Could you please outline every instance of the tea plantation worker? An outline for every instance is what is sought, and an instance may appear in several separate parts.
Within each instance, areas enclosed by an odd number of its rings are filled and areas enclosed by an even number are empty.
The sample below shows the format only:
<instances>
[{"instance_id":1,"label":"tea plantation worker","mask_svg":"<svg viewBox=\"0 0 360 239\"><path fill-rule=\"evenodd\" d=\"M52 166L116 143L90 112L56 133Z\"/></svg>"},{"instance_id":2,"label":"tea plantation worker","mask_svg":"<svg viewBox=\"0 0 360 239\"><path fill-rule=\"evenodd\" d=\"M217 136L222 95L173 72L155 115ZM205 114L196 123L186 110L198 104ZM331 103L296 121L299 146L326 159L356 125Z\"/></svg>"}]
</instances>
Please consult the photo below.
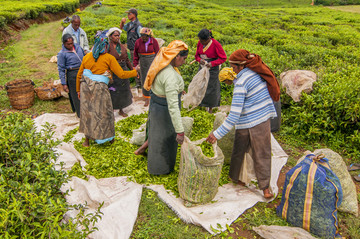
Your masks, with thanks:
<instances>
[{"instance_id":1,"label":"tea plantation worker","mask_svg":"<svg viewBox=\"0 0 360 239\"><path fill-rule=\"evenodd\" d=\"M209 113L212 113L212 108L215 107L220 106L220 99L221 97L220 93L221 89L218 74L219 76L219 71L220 65L226 61L227 57L220 43L214 39L210 30L206 29L202 29L198 34L199 39L195 56L196 61L197 61L202 65L204 65L210 68L210 76L208 84L205 95L202 101L199 106L204 107L208 107ZM199 71L201 68L199 66Z\"/></svg>"},{"instance_id":2,"label":"tea plantation worker","mask_svg":"<svg viewBox=\"0 0 360 239\"><path fill-rule=\"evenodd\" d=\"M267 65L261 61L260 56L253 54L243 49L239 49L232 53L229 58L229 62L234 72L238 75L233 79L230 77L223 81L229 85L234 84L233 96L230 113L222 125L213 132L207 138L208 142L213 143L217 140L220 139L230 131L234 125L236 130L233 150L231 159L229 176L234 182L238 182L240 170L242 165L245 154L251 149L253 153L254 166L259 188L263 191L265 198L272 198L273 194L270 191L269 187L271 172L271 145L270 118L276 117L276 113L271 96L275 92L268 90L267 82L278 84L273 73ZM274 94L281 94L279 91Z\"/></svg>"},{"instance_id":3,"label":"tea plantation worker","mask_svg":"<svg viewBox=\"0 0 360 239\"><path fill-rule=\"evenodd\" d=\"M177 68L185 63L188 53L188 46L183 42L179 40L174 40L166 47L162 47L152 63L148 72L144 85L145 90L151 90L150 95L151 95L150 102L148 120L148 173L155 175L159 175L168 174L173 171L175 164L178 144L182 144L184 140L184 128L182 123L180 111L181 103L181 96L184 89L184 82Z\"/></svg>"},{"instance_id":4,"label":"tea plantation worker","mask_svg":"<svg viewBox=\"0 0 360 239\"><path fill-rule=\"evenodd\" d=\"M159 46L157 41L154 37L151 28L142 28L140 31L141 37L135 41L134 58L133 63L135 68L140 62L140 75L142 90L143 95L145 99L145 103L144 106L148 106L150 99L150 95L149 91L145 90L143 87L148 70L151 64L159 50Z\"/></svg>"},{"instance_id":5,"label":"tea plantation worker","mask_svg":"<svg viewBox=\"0 0 360 239\"><path fill-rule=\"evenodd\" d=\"M143 27L137 17L138 13L136 9L132 8L126 11L127 15L128 13L128 18L130 21L129 23L125 24L126 22L126 18L122 18L122 19L120 23L120 29L124 29L127 33L127 47L130 51L131 58L131 62L133 62L133 58L135 45L136 40L140 38L140 29ZM139 78L136 78L137 87L140 88L141 86L141 82Z\"/></svg>"},{"instance_id":6,"label":"tea plantation worker","mask_svg":"<svg viewBox=\"0 0 360 239\"><path fill-rule=\"evenodd\" d=\"M107 52L109 45L107 39L96 37L92 52L84 56L81 66L77 75L76 87L80 100L80 119L79 132L84 133L86 138L82 146L89 147L89 138L99 144L107 142L113 142L115 134L113 108L109 91L108 84L112 77L110 72L113 72L119 79L125 79L138 76L136 70L127 71L123 71L116 58Z\"/></svg>"},{"instance_id":7,"label":"tea plantation worker","mask_svg":"<svg viewBox=\"0 0 360 239\"><path fill-rule=\"evenodd\" d=\"M124 116L122 117L127 117L127 114L122 110L127 106L131 105L132 101L132 93L130 87L130 79L125 79L121 80L116 74L113 74L113 83L109 84L109 88L113 107L113 109L119 109L119 115ZM120 44L120 36L122 31L118 27L114 27L109 29L109 30L106 34L109 40L109 46L108 53L115 57L117 61L123 70L132 70L133 66L129 59L126 46L124 44Z\"/></svg>"},{"instance_id":8,"label":"tea plantation worker","mask_svg":"<svg viewBox=\"0 0 360 239\"><path fill-rule=\"evenodd\" d=\"M81 20L79 16L77 15L73 15L71 19L71 24L64 29L62 35L66 34L67 33L73 36L74 42L75 43L79 44L82 49L84 50L84 51L86 55L89 51L90 53L88 39L86 34L84 30L81 27L80 29Z\"/></svg>"},{"instance_id":9,"label":"tea plantation worker","mask_svg":"<svg viewBox=\"0 0 360 239\"><path fill-rule=\"evenodd\" d=\"M58 59L57 63L58 67L59 76L62 85L65 92L69 93L69 98L71 106L73 112L76 112L77 116L80 117L80 102L77 95L76 88L76 77L84 56L84 52L82 48L78 44L74 44L73 37L69 34L64 34L62 37L62 41L63 43L62 48L58 54L57 59Z\"/></svg>"}]
</instances>

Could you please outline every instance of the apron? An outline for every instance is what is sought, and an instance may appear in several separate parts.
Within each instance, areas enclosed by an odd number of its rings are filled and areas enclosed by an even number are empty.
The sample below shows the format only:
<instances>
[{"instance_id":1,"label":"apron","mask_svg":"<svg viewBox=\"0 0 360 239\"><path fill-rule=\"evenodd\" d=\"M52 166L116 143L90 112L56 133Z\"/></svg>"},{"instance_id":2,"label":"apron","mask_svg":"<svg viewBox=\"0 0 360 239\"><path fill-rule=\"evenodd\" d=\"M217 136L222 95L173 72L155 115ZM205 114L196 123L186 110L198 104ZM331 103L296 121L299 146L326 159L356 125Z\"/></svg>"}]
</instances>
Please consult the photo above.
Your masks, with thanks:
<instances>
[{"instance_id":1,"label":"apron","mask_svg":"<svg viewBox=\"0 0 360 239\"><path fill-rule=\"evenodd\" d=\"M219 74L220 66L210 67L210 75L205 95L202 101L199 106L204 107L215 107L220 106L220 102L221 96L220 91L221 93L221 87L219 79ZM215 60L218 58L207 58L206 55L201 55L200 57L208 62L210 62ZM201 66L199 66L199 70L201 70Z\"/></svg>"},{"instance_id":2,"label":"apron","mask_svg":"<svg viewBox=\"0 0 360 239\"><path fill-rule=\"evenodd\" d=\"M132 104L132 95L130 87L130 80L128 79L121 79L114 74L113 75L113 83L109 85L109 90L110 92L113 109L122 109ZM127 71L128 70L129 70L126 64L126 62L121 62L119 63L123 70Z\"/></svg>"},{"instance_id":3,"label":"apron","mask_svg":"<svg viewBox=\"0 0 360 239\"><path fill-rule=\"evenodd\" d=\"M148 133L148 154L147 158L148 162L148 173L155 175L160 175L167 174L172 172L174 168L176 160L177 150L178 144L176 140L177 135L173 126L169 112L167 103L166 98L159 97L151 92L150 104L149 109L149 118L148 122L149 126ZM179 108L181 108L181 92L179 95Z\"/></svg>"},{"instance_id":4,"label":"apron","mask_svg":"<svg viewBox=\"0 0 360 239\"><path fill-rule=\"evenodd\" d=\"M145 97L149 97L150 95L149 91L145 90L143 86L149 69L151 64L153 61L156 55L157 54L147 55L143 55L139 54L140 71L141 83L142 88L142 92Z\"/></svg>"},{"instance_id":5,"label":"apron","mask_svg":"<svg viewBox=\"0 0 360 239\"><path fill-rule=\"evenodd\" d=\"M114 115L112 106L111 97L108 88L108 82L103 82L92 79L86 75L86 71L92 72L86 69L82 77L80 87L80 119L79 132L84 133L89 139L94 140L99 144L109 141L113 139L115 135L114 119ZM96 76L101 76L99 75L93 75Z\"/></svg>"}]
</instances>

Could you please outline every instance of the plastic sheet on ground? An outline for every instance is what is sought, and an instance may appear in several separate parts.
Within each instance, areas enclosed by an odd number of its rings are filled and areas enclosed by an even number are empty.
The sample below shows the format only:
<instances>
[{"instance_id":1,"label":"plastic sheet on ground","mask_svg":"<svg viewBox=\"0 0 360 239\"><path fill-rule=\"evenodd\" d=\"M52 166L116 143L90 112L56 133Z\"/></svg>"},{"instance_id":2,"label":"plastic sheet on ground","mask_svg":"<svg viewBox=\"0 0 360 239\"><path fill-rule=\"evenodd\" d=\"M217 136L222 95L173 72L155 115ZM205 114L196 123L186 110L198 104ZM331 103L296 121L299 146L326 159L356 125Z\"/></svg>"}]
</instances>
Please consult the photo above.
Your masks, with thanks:
<instances>
[{"instance_id":1,"label":"plastic sheet on ground","mask_svg":"<svg viewBox=\"0 0 360 239\"><path fill-rule=\"evenodd\" d=\"M298 227L277 226L268 226L262 225L258 227L254 227L253 230L263 238L266 239L316 239L316 237L313 237L310 233L303 229Z\"/></svg>"},{"instance_id":2,"label":"plastic sheet on ground","mask_svg":"<svg viewBox=\"0 0 360 239\"><path fill-rule=\"evenodd\" d=\"M258 202L265 202L269 201L264 198L262 191L256 188L252 185L245 187L230 183L218 188L218 192L212 202L207 204L190 207L184 206L184 200L177 198L170 193L168 193L162 185L151 185L146 187L157 192L160 199L164 201L184 222L201 226L207 230L210 234L217 234L211 228L222 231L226 231L226 224L230 225L234 221L246 210L254 206ZM277 181L282 167L286 164L288 156L272 135L271 145L272 143L272 167L270 185L271 189L276 196L278 192ZM221 228L217 228L217 224L221 224Z\"/></svg>"},{"instance_id":3,"label":"plastic sheet on ground","mask_svg":"<svg viewBox=\"0 0 360 239\"><path fill-rule=\"evenodd\" d=\"M122 239L129 238L130 236L137 217L143 186L136 183L127 181L127 177L118 177L97 179L94 177L90 176L88 181L73 176L71 181L63 185L61 189L64 192L69 189L69 194L66 198L67 202L72 205L87 202L88 209L84 213L95 213L100 204L104 202L104 206L100 209L103 214L100 219L95 225L98 229L87 238L102 239L115 238ZM77 212L73 210L67 212L65 216L75 217Z\"/></svg>"},{"instance_id":4,"label":"plastic sheet on ground","mask_svg":"<svg viewBox=\"0 0 360 239\"><path fill-rule=\"evenodd\" d=\"M90 238L129 238L136 220L143 186L132 182L127 182L125 177L97 179L90 176L89 182L75 177L68 184L64 185L63 191L70 188L74 189L66 199L71 204L78 204L87 201L89 208L88 212L95 212L98 205L104 201L105 203L101 210L104 214L99 222L95 225L100 230L93 233ZM147 187L157 192L159 196L183 221L201 226L214 235L211 226L217 230L217 222L222 226L222 230L226 230L226 224L230 225L238 217L247 209L250 208L260 201L265 202L262 192L253 186L248 188L232 184L228 184L218 188L218 192L213 200L215 202L189 208L185 207L182 200L167 192L162 185L152 185ZM44 114L35 119L35 124L40 130L43 123L48 122L56 126L54 137L61 140L68 131L73 129L78 126L78 118L73 114ZM275 139L272 139L272 161L271 188L276 195L278 191L276 184L281 169L287 160L287 156ZM72 144L62 143L56 150L62 153L59 160L64 162L65 169L70 169L74 163L79 162L82 167L86 164L79 153L74 149ZM125 112L130 115L143 113L145 110L141 101L137 104L131 105ZM123 118L115 113L115 120L117 121ZM84 137L79 132L73 137ZM68 216L72 215L73 211L69 211Z\"/></svg>"}]
</instances>

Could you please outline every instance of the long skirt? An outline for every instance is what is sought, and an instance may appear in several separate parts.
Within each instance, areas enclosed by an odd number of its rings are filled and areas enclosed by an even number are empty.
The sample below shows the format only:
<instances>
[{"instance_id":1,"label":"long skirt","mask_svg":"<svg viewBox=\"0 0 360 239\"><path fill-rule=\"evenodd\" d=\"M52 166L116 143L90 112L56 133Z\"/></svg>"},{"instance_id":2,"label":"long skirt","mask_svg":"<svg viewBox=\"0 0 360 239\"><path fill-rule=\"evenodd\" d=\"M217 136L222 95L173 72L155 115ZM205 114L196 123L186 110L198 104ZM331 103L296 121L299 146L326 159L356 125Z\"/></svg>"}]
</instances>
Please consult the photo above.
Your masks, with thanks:
<instances>
[{"instance_id":1,"label":"long skirt","mask_svg":"<svg viewBox=\"0 0 360 239\"><path fill-rule=\"evenodd\" d=\"M232 155L231 159L229 175L232 180L236 181L239 179L239 175L243 162L245 155L245 153L250 152L254 162L255 172L257 178L259 189L263 190L269 187L270 180L271 174L271 143L270 122L270 118L268 120L255 126L251 128L245 129L237 129L235 133L235 137Z\"/></svg>"},{"instance_id":2,"label":"long skirt","mask_svg":"<svg viewBox=\"0 0 360 239\"><path fill-rule=\"evenodd\" d=\"M208 84L205 95L202 101L199 106L204 107L215 107L220 106L220 102L221 96L220 91L221 93L221 88L219 78L219 66L215 66L210 68L210 77L208 83ZM201 70L201 67L199 67L199 70ZM209 60L206 61L210 62Z\"/></svg>"},{"instance_id":3,"label":"long skirt","mask_svg":"<svg viewBox=\"0 0 360 239\"><path fill-rule=\"evenodd\" d=\"M114 117L113 109L110 94L108 89L108 85L102 82L94 81L89 78L85 76L82 76L80 87L80 121L79 132L84 133L87 138L94 140L106 140L100 142L105 142L111 140L115 136Z\"/></svg>"},{"instance_id":4,"label":"long skirt","mask_svg":"<svg viewBox=\"0 0 360 239\"><path fill-rule=\"evenodd\" d=\"M66 70L66 83L68 87L69 91L69 98L71 106L73 112L76 112L78 118L79 116L80 118L80 101L78 98L78 96L76 90L76 78L78 71L78 69L72 69L70 70Z\"/></svg>"},{"instance_id":5,"label":"long skirt","mask_svg":"<svg viewBox=\"0 0 360 239\"><path fill-rule=\"evenodd\" d=\"M130 105L131 105L133 96L132 95L130 87L130 80L128 79L121 79L114 74L113 75L113 84L108 85L111 97L113 108L114 109L122 109ZM122 69L126 71L129 70L125 63L121 63L120 65Z\"/></svg>"},{"instance_id":6,"label":"long skirt","mask_svg":"<svg viewBox=\"0 0 360 239\"><path fill-rule=\"evenodd\" d=\"M145 90L143 86L149 69L151 64L153 61L156 55L157 54L152 54L154 55L139 55L140 69L140 74L143 97L144 96L148 98L150 95L149 91Z\"/></svg>"},{"instance_id":7,"label":"long skirt","mask_svg":"<svg viewBox=\"0 0 360 239\"><path fill-rule=\"evenodd\" d=\"M148 173L155 175L160 175L167 174L173 171L175 164L176 160L177 150L178 144L176 140L176 133L172 123L167 104L166 98L162 98L155 95L156 94L151 93L151 96L149 110L149 115L148 146ZM180 96L179 94L179 103L180 103ZM179 108L182 106L179 104Z\"/></svg>"}]
</instances>

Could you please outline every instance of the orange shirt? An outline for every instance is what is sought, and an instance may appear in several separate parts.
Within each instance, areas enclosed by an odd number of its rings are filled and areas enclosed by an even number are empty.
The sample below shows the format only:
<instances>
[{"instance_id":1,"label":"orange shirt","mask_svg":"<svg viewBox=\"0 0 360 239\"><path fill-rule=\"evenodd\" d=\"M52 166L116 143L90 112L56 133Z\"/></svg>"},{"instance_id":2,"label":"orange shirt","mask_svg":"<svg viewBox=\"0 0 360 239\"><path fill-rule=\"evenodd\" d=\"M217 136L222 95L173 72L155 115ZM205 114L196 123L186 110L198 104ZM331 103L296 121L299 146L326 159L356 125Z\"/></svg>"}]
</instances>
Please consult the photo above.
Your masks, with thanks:
<instances>
[{"instance_id":1,"label":"orange shirt","mask_svg":"<svg viewBox=\"0 0 360 239\"><path fill-rule=\"evenodd\" d=\"M117 75L120 79L125 79L138 76L136 70L126 71L124 71L118 63L115 57L107 53L103 54L101 54L96 63L92 53L92 51L84 56L83 60L77 75L76 84L76 91L79 92L80 90L80 82L84 69L89 69L94 74L101 75L105 73L106 71L110 71Z\"/></svg>"}]
</instances>

